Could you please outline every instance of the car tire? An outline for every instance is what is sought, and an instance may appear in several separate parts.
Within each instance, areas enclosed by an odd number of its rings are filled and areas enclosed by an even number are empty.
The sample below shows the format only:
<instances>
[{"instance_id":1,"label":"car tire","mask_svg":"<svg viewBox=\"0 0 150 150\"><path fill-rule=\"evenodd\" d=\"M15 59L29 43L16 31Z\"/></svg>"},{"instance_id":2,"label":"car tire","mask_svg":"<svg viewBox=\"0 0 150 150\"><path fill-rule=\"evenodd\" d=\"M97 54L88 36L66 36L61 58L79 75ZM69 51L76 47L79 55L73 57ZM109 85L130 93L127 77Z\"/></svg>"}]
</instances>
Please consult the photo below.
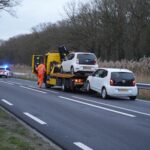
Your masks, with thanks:
<instances>
[{"instance_id":1,"label":"car tire","mask_svg":"<svg viewBox=\"0 0 150 150\"><path fill-rule=\"evenodd\" d=\"M70 73L73 74L74 74L74 70L73 65L70 69Z\"/></svg>"},{"instance_id":2,"label":"car tire","mask_svg":"<svg viewBox=\"0 0 150 150\"><path fill-rule=\"evenodd\" d=\"M89 80L88 82L87 80L86 87L86 92L90 92L91 91L90 86Z\"/></svg>"},{"instance_id":3,"label":"car tire","mask_svg":"<svg viewBox=\"0 0 150 150\"><path fill-rule=\"evenodd\" d=\"M130 98L129 96L130 100L135 100L136 98L136 96L130 96Z\"/></svg>"},{"instance_id":4,"label":"car tire","mask_svg":"<svg viewBox=\"0 0 150 150\"><path fill-rule=\"evenodd\" d=\"M60 73L63 73L63 67L61 65L60 69Z\"/></svg>"},{"instance_id":5,"label":"car tire","mask_svg":"<svg viewBox=\"0 0 150 150\"><path fill-rule=\"evenodd\" d=\"M105 99L108 97L107 92L105 87L103 87L101 92L101 96L104 100Z\"/></svg>"}]
</instances>

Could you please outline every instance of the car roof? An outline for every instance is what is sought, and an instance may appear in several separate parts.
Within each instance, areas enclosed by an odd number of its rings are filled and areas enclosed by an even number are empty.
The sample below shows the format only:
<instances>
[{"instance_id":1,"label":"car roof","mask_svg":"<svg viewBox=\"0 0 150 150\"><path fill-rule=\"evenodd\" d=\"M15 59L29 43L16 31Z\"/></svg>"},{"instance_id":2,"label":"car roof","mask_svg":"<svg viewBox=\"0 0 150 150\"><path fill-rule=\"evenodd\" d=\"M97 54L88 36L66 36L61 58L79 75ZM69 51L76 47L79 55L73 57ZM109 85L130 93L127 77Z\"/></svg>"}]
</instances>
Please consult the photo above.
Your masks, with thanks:
<instances>
[{"instance_id":1,"label":"car roof","mask_svg":"<svg viewBox=\"0 0 150 150\"><path fill-rule=\"evenodd\" d=\"M121 68L100 68L98 69L103 69L108 71L111 72L127 72L131 73L133 72L127 69Z\"/></svg>"},{"instance_id":2,"label":"car roof","mask_svg":"<svg viewBox=\"0 0 150 150\"><path fill-rule=\"evenodd\" d=\"M95 53L87 52L73 52L71 53L78 54L93 54Z\"/></svg>"}]
</instances>

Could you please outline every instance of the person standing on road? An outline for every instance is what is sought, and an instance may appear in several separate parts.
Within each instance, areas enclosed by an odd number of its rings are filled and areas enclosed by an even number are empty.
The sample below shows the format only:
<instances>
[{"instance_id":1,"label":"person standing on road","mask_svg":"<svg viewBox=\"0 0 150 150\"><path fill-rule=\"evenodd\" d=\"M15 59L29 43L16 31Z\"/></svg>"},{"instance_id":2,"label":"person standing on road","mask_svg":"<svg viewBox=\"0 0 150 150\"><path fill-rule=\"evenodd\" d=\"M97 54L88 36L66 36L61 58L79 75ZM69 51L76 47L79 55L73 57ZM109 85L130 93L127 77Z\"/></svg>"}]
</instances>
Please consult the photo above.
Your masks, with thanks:
<instances>
[{"instance_id":1,"label":"person standing on road","mask_svg":"<svg viewBox=\"0 0 150 150\"><path fill-rule=\"evenodd\" d=\"M37 66L39 67L36 67L38 79L38 84L39 88L41 88L43 83L45 71L46 71L45 66L43 63L42 61L42 63Z\"/></svg>"}]
</instances>

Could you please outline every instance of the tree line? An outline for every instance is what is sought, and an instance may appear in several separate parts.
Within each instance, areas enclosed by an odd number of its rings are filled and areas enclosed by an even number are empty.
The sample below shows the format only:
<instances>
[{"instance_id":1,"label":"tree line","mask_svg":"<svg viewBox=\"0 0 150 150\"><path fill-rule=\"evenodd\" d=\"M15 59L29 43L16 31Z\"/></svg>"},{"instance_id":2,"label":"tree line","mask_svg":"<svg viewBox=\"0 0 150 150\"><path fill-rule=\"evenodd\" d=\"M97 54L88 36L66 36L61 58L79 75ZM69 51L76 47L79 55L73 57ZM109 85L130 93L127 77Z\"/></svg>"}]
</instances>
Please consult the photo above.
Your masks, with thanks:
<instances>
[{"instance_id":1,"label":"tree line","mask_svg":"<svg viewBox=\"0 0 150 150\"><path fill-rule=\"evenodd\" d=\"M66 19L53 23L41 24L37 26L32 28L32 33L11 38L7 41L3 42L0 47L0 60L8 61L11 63L18 64L16 63L31 65L31 58L32 54L44 54L49 51L58 49L59 46L63 44L71 51L88 51L93 52L99 57L103 60L116 60L127 59L127 60L136 59L137 60L144 56L149 57L150 55L150 0L91 0L86 3L76 3L72 1L66 5L65 10L66 15Z\"/></svg>"}]
</instances>

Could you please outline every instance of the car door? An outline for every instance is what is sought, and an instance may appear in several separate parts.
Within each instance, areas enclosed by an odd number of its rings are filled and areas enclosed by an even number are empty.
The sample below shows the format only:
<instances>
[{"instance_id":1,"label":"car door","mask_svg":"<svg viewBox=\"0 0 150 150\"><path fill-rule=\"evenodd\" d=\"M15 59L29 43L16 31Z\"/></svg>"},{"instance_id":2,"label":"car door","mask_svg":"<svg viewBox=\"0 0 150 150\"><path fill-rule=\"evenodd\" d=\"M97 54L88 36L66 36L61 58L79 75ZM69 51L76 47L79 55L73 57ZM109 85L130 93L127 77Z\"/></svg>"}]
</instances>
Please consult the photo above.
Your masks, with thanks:
<instances>
[{"instance_id":1,"label":"car door","mask_svg":"<svg viewBox=\"0 0 150 150\"><path fill-rule=\"evenodd\" d=\"M98 91L98 86L99 78L99 74L100 70L98 70L94 72L92 76L91 82L90 83L91 89L95 90L93 91Z\"/></svg>"},{"instance_id":2,"label":"car door","mask_svg":"<svg viewBox=\"0 0 150 150\"><path fill-rule=\"evenodd\" d=\"M102 87L106 86L105 83L106 85L108 78L107 80L108 71L104 69L101 69L100 73L99 71L99 78L98 85L99 83L98 88L98 90L101 94Z\"/></svg>"},{"instance_id":3,"label":"car door","mask_svg":"<svg viewBox=\"0 0 150 150\"><path fill-rule=\"evenodd\" d=\"M94 90L100 93L103 86L105 82L105 78L107 75L107 71L103 69L98 69L100 70L97 70L93 76L92 81L91 80L93 90Z\"/></svg>"},{"instance_id":4,"label":"car door","mask_svg":"<svg viewBox=\"0 0 150 150\"><path fill-rule=\"evenodd\" d=\"M72 53L70 54L66 57L66 61L65 59L62 64L63 68L63 69L65 72L69 72L70 71L71 63L72 65L72 60L74 56L74 54Z\"/></svg>"}]
</instances>

